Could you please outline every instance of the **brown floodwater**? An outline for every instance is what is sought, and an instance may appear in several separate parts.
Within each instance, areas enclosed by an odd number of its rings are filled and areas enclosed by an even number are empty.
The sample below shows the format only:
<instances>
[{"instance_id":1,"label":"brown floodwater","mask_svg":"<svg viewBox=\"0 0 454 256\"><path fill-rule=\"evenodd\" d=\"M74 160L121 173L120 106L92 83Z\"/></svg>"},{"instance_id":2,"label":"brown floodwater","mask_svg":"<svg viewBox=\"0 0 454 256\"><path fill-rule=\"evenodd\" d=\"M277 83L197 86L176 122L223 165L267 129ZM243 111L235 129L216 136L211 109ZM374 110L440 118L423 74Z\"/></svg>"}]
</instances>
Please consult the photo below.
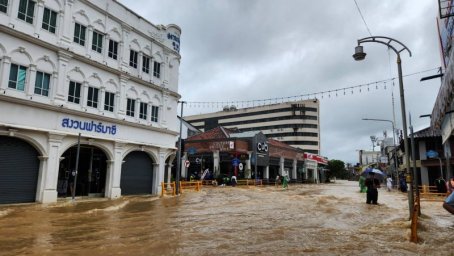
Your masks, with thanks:
<instances>
[{"instance_id":1,"label":"brown floodwater","mask_svg":"<svg viewBox=\"0 0 454 256\"><path fill-rule=\"evenodd\" d=\"M317 185L291 185L287 191L273 186L252 188L240 187L204 187L201 192L188 192L178 197L126 197L116 200L103 199L67 201L49 205L36 204L0 206L0 255L216 255L453 255L454 217L443 209L440 202L422 202L422 216L420 220L419 235L421 242L416 244L409 241L408 205L406 195L396 191L388 192L384 189L379 190L379 206L365 204L365 194L360 194L357 182L336 181L336 183Z\"/></svg>"}]
</instances>

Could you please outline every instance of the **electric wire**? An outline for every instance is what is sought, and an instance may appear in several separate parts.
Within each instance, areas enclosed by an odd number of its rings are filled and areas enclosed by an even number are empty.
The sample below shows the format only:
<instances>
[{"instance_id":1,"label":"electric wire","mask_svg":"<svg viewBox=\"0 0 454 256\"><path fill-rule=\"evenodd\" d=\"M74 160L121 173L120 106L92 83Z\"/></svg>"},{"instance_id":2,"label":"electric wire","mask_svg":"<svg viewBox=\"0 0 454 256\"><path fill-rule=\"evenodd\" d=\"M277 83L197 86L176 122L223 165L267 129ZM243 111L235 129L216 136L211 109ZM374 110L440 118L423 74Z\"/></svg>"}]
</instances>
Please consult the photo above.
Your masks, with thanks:
<instances>
[{"instance_id":1,"label":"electric wire","mask_svg":"<svg viewBox=\"0 0 454 256\"><path fill-rule=\"evenodd\" d=\"M360 15L369 34L372 38L372 34L368 26L362 13L358 4L356 0L354 0L355 4Z\"/></svg>"}]
</instances>

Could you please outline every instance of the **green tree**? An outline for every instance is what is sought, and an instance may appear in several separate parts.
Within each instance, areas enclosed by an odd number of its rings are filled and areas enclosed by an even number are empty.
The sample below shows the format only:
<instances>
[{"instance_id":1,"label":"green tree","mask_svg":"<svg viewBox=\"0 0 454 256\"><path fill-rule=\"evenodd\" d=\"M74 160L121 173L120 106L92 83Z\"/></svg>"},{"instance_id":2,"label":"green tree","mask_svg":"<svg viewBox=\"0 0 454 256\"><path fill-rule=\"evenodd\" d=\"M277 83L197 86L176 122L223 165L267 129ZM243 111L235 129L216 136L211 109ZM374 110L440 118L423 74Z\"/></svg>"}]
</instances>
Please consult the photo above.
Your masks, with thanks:
<instances>
[{"instance_id":1,"label":"green tree","mask_svg":"<svg viewBox=\"0 0 454 256\"><path fill-rule=\"evenodd\" d=\"M338 160L333 159L333 160L328 161L328 164L326 168L329 169L328 176L328 177L332 178L335 177L341 179L348 179L350 175L348 171L346 170L344 161Z\"/></svg>"}]
</instances>

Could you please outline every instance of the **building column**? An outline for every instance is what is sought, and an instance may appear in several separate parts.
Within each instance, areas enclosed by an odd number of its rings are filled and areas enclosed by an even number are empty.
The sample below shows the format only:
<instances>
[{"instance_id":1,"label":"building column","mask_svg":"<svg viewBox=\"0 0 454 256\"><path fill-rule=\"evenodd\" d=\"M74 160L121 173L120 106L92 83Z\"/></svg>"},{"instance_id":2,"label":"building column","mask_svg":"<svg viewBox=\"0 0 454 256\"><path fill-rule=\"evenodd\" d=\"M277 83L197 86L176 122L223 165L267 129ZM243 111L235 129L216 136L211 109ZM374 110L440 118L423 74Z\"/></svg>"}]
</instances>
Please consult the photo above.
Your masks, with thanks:
<instances>
[{"instance_id":1,"label":"building column","mask_svg":"<svg viewBox=\"0 0 454 256\"><path fill-rule=\"evenodd\" d=\"M214 150L213 153L213 168L214 168L213 172L213 176L214 178L218 176L220 173L220 159L219 150Z\"/></svg>"},{"instance_id":2,"label":"building column","mask_svg":"<svg viewBox=\"0 0 454 256\"><path fill-rule=\"evenodd\" d=\"M126 114L126 100L127 102L126 93L126 87L128 83L128 77L122 74L120 76L120 89L119 96L117 93L116 96L118 100L116 103L118 103L118 109L117 107L119 117L123 117L124 118Z\"/></svg>"},{"instance_id":3,"label":"building column","mask_svg":"<svg viewBox=\"0 0 454 256\"><path fill-rule=\"evenodd\" d=\"M103 47L102 51L103 59L103 63L107 64L108 53L109 49L109 45L110 35L106 33L105 35L104 33L103 42Z\"/></svg>"},{"instance_id":4,"label":"building column","mask_svg":"<svg viewBox=\"0 0 454 256\"><path fill-rule=\"evenodd\" d=\"M290 178L293 180L297 180L297 159L294 159L293 162L293 166L292 173Z\"/></svg>"},{"instance_id":5,"label":"building column","mask_svg":"<svg viewBox=\"0 0 454 256\"><path fill-rule=\"evenodd\" d=\"M3 56L3 62L1 68L2 68L1 73L3 79L0 80L0 89L4 89L8 88L9 78L9 73L11 66L11 58L7 56Z\"/></svg>"},{"instance_id":6,"label":"building column","mask_svg":"<svg viewBox=\"0 0 454 256\"><path fill-rule=\"evenodd\" d=\"M124 45L123 40L120 40L120 42L118 42L118 52L117 59L118 67L122 67L124 52Z\"/></svg>"},{"instance_id":7,"label":"building column","mask_svg":"<svg viewBox=\"0 0 454 256\"><path fill-rule=\"evenodd\" d=\"M69 62L72 57L72 55L67 53L63 51L58 51L58 66L57 70L58 74L58 78L57 81L54 86L55 93L54 102L55 105L65 105L66 103L66 94L65 89L68 84L67 78L67 74L68 70L67 70Z\"/></svg>"},{"instance_id":8,"label":"building column","mask_svg":"<svg viewBox=\"0 0 454 256\"><path fill-rule=\"evenodd\" d=\"M7 4L11 6L8 7L10 12L9 19L9 26L10 28L14 28L14 24L13 24L16 20L18 16L18 12L19 4L20 1L8 1L9 3Z\"/></svg>"},{"instance_id":9,"label":"building column","mask_svg":"<svg viewBox=\"0 0 454 256\"><path fill-rule=\"evenodd\" d=\"M50 132L48 139L48 152L47 167L43 173L40 187L42 188L41 194L40 198L42 203L47 203L56 202L58 193L57 194L58 173L60 162L60 149L63 139L66 135L58 134L51 134Z\"/></svg>"},{"instance_id":10,"label":"building column","mask_svg":"<svg viewBox=\"0 0 454 256\"><path fill-rule=\"evenodd\" d=\"M104 197L114 199L119 197L110 197L111 193L112 195L112 191L113 183L112 185L113 178L115 160L106 160L106 177L105 192Z\"/></svg>"},{"instance_id":11,"label":"building column","mask_svg":"<svg viewBox=\"0 0 454 256\"><path fill-rule=\"evenodd\" d=\"M129 47L127 50L125 47L125 42L129 42L129 39L128 39L130 31L132 30L132 27L131 27L125 23L122 23L122 39L120 43L120 52L121 54L119 59L121 60L121 70L124 72L130 72L129 61L129 56L130 52L129 51Z\"/></svg>"},{"instance_id":12,"label":"building column","mask_svg":"<svg viewBox=\"0 0 454 256\"><path fill-rule=\"evenodd\" d=\"M263 179L269 180L269 165L265 167L264 175L262 176L264 176Z\"/></svg>"},{"instance_id":13,"label":"building column","mask_svg":"<svg viewBox=\"0 0 454 256\"><path fill-rule=\"evenodd\" d=\"M104 109L105 93L106 89L103 85L100 89L100 95L98 95L99 99L98 108L99 111L104 113Z\"/></svg>"},{"instance_id":14,"label":"building column","mask_svg":"<svg viewBox=\"0 0 454 256\"><path fill-rule=\"evenodd\" d=\"M159 195L159 194L161 187L161 182L163 181L159 181L159 174L160 164L158 163L153 163L152 169L153 175L152 194L155 195Z\"/></svg>"},{"instance_id":15,"label":"building column","mask_svg":"<svg viewBox=\"0 0 454 256\"><path fill-rule=\"evenodd\" d=\"M143 56L143 52L141 51L139 51L138 55L137 66L139 78L142 78L143 73L142 69L143 65L142 60Z\"/></svg>"},{"instance_id":16,"label":"building column","mask_svg":"<svg viewBox=\"0 0 454 256\"><path fill-rule=\"evenodd\" d=\"M136 122L142 119L139 118L140 110L140 106L141 100L140 98L136 98L135 106L134 117Z\"/></svg>"},{"instance_id":17,"label":"building column","mask_svg":"<svg viewBox=\"0 0 454 256\"><path fill-rule=\"evenodd\" d=\"M123 158L122 156L124 148L124 144L120 143L115 143L114 148L114 153L113 166L111 169L112 171L107 178L110 182L110 194L107 196L112 199L117 198L121 197L121 190L120 186L121 176L121 171L123 162Z\"/></svg>"},{"instance_id":18,"label":"building column","mask_svg":"<svg viewBox=\"0 0 454 256\"><path fill-rule=\"evenodd\" d=\"M58 24L60 28L59 30L62 37L57 37L61 39L63 49L64 48L69 48L73 40L73 33L72 27L75 23L74 24L73 16L68 14L72 14L72 8L74 1L75 0L68 0L70 1L65 1L64 11L59 14L61 22ZM64 15L65 13L69 15Z\"/></svg>"},{"instance_id":19,"label":"building column","mask_svg":"<svg viewBox=\"0 0 454 256\"><path fill-rule=\"evenodd\" d=\"M252 174L251 163L252 154L253 152L251 151L246 152L248 153L248 160L246 160L246 164L245 169L246 167L245 175L247 179L250 179Z\"/></svg>"},{"instance_id":20,"label":"building column","mask_svg":"<svg viewBox=\"0 0 454 256\"><path fill-rule=\"evenodd\" d=\"M36 20L36 24L34 28L35 28L35 37L38 37L39 39L39 33L42 26L43 18L44 8L44 4L43 0L38 0L37 3L37 15L35 16Z\"/></svg>"},{"instance_id":21,"label":"building column","mask_svg":"<svg viewBox=\"0 0 454 256\"><path fill-rule=\"evenodd\" d=\"M171 189L171 184L170 186L171 178L171 170L173 166L170 162L169 162L167 170L167 179L166 181L167 185L166 189L169 190Z\"/></svg>"},{"instance_id":22,"label":"building column","mask_svg":"<svg viewBox=\"0 0 454 256\"><path fill-rule=\"evenodd\" d=\"M158 105L159 106L158 117L158 121L162 128L166 128L167 126L167 118L165 109L167 108L169 100L169 93L166 89L162 94L162 104ZM151 71L152 73L152 70Z\"/></svg>"},{"instance_id":23,"label":"building column","mask_svg":"<svg viewBox=\"0 0 454 256\"><path fill-rule=\"evenodd\" d=\"M63 28L65 24L64 17L64 12L65 11L62 10L58 11L58 18L56 32L57 38L59 38L63 39L63 34L64 30Z\"/></svg>"},{"instance_id":24,"label":"building column","mask_svg":"<svg viewBox=\"0 0 454 256\"><path fill-rule=\"evenodd\" d=\"M36 65L32 64L29 67L30 72L28 73L30 74L29 79L26 79L25 92L27 97L32 97L34 94L34 90L36 78L36 74L37 70L36 69Z\"/></svg>"},{"instance_id":25,"label":"building column","mask_svg":"<svg viewBox=\"0 0 454 256\"><path fill-rule=\"evenodd\" d=\"M46 172L48 168L48 156L38 156L38 157L40 161L39 170L37 187L37 191L35 201L39 202L43 202L43 198L44 184L45 177L44 175Z\"/></svg>"},{"instance_id":26,"label":"building column","mask_svg":"<svg viewBox=\"0 0 454 256\"><path fill-rule=\"evenodd\" d=\"M284 164L285 159L282 157L280 157L279 167L279 171L278 171L280 176L282 176L285 174L284 167L285 169Z\"/></svg>"},{"instance_id":27,"label":"building column","mask_svg":"<svg viewBox=\"0 0 454 256\"><path fill-rule=\"evenodd\" d=\"M82 93L80 101L81 99L81 106L86 109L85 110L85 112L87 107L88 91L88 82L86 81L85 80L82 84L82 91L81 89Z\"/></svg>"},{"instance_id":28,"label":"building column","mask_svg":"<svg viewBox=\"0 0 454 256\"><path fill-rule=\"evenodd\" d=\"M91 51L93 36L93 26L89 25L87 27L87 38L85 48L86 49L86 53L87 57L91 57Z\"/></svg>"},{"instance_id":29,"label":"building column","mask_svg":"<svg viewBox=\"0 0 454 256\"><path fill-rule=\"evenodd\" d=\"M52 82L50 83L49 94L49 98L54 101L56 96L56 92L58 85L58 72L56 71L54 71L51 78Z\"/></svg>"},{"instance_id":30,"label":"building column","mask_svg":"<svg viewBox=\"0 0 454 256\"><path fill-rule=\"evenodd\" d=\"M166 153L164 149L160 149L158 153L158 163L154 164L153 177L154 182L153 187L153 194L158 195L161 187L161 182L164 182L165 161L165 153Z\"/></svg>"},{"instance_id":31,"label":"building column","mask_svg":"<svg viewBox=\"0 0 454 256\"><path fill-rule=\"evenodd\" d=\"M184 177L185 180L188 176L187 173L188 173L188 169L185 167L184 163L188 158L188 156L186 152L184 152L181 158L181 162L180 164L181 170L180 177L182 178L181 181ZM178 162L178 159L177 160Z\"/></svg>"}]
</instances>

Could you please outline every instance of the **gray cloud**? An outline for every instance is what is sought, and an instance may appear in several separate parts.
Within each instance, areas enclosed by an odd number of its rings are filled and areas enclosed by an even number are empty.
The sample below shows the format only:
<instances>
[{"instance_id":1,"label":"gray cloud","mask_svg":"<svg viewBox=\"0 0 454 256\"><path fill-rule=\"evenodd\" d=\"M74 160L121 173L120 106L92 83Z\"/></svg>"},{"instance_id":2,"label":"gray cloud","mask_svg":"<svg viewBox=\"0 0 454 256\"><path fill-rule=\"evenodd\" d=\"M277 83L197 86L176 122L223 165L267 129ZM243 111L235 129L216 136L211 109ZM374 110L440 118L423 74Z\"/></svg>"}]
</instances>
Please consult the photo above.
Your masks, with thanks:
<instances>
[{"instance_id":1,"label":"gray cloud","mask_svg":"<svg viewBox=\"0 0 454 256\"><path fill-rule=\"evenodd\" d=\"M249 100L286 97L358 85L397 76L396 56L393 52L389 53L384 45L374 44L364 44L368 56L365 61L355 62L352 56L357 39L369 36L353 1L249 0L165 0L120 0L125 5L155 24L177 24L182 28L181 45L182 63L180 69L180 92L185 101L222 101ZM382 136L383 129L392 134L389 123L360 121L362 117L388 119L393 119L391 94L394 92L396 124L401 127L401 116L397 79L394 87L388 82L386 91L381 83L378 90L373 85L359 89L338 92L338 96L317 95L321 102L321 126L322 154L328 157L354 163L358 160L356 149L371 149L370 135ZM413 56L409 57L407 53L402 53L403 69L404 74L430 69L441 65L436 28L437 2L423 0L381 1L357 0L373 35L384 35L400 40L411 49ZM431 112L440 84L439 80L420 83L419 78L436 73L432 72L406 77L404 81L407 110L412 113L415 130L429 126L429 119L420 119L419 115ZM193 114L215 110L211 106L203 108L186 108L184 113Z\"/></svg>"}]
</instances>

